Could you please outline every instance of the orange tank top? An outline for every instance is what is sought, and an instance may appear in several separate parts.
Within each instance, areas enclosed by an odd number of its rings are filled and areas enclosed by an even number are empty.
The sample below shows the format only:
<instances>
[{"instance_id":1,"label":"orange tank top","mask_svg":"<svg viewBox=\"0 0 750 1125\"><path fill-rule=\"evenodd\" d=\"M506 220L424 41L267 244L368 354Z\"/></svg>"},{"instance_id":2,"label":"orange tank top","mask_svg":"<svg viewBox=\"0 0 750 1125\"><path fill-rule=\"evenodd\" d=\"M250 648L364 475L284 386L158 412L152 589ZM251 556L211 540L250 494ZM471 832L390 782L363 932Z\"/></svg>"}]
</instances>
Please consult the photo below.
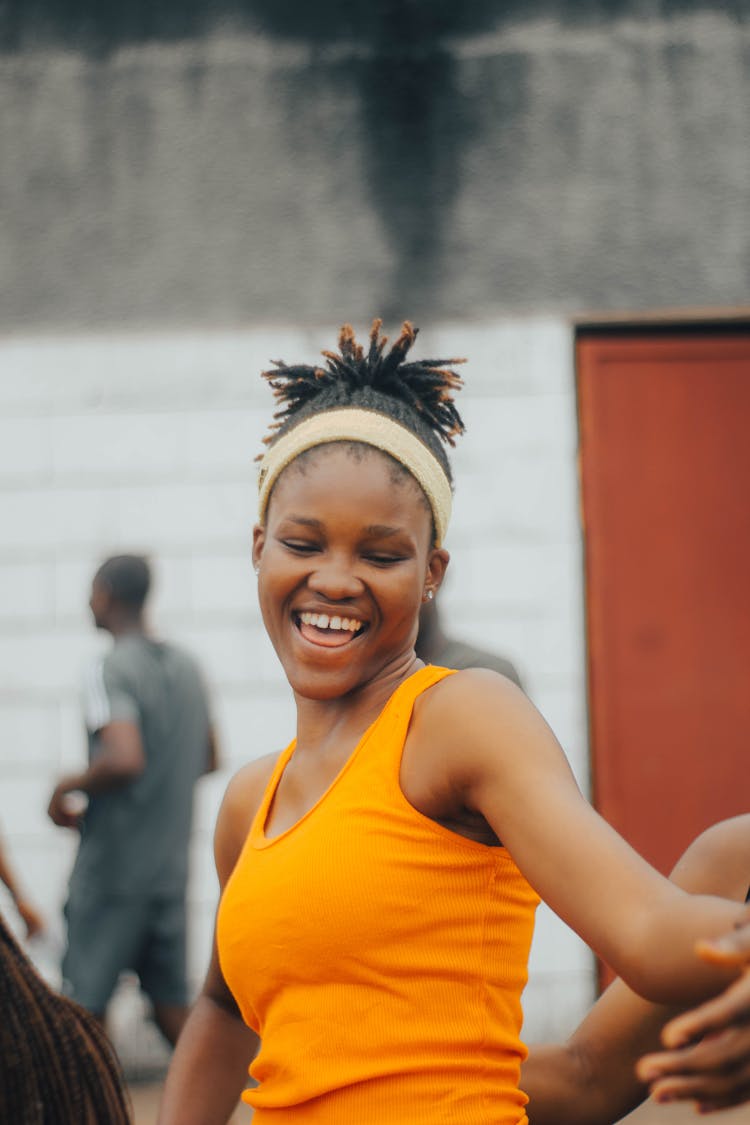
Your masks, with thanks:
<instances>
[{"instance_id":1,"label":"orange tank top","mask_svg":"<svg viewBox=\"0 0 750 1125\"><path fill-rule=\"evenodd\" d=\"M295 743L281 754L219 907L217 937L221 969L248 1025L261 1036L261 1048L249 1071L259 1085L242 1095L254 1108L256 1125L524 1125L526 1098L517 1086L525 1050L520 1039L521 1003L537 898L504 847L489 847L459 836L415 810L404 797L399 782L401 757L415 698L451 672L426 666L399 686L324 795L292 828L270 839L263 832L271 802Z\"/></svg>"}]
</instances>

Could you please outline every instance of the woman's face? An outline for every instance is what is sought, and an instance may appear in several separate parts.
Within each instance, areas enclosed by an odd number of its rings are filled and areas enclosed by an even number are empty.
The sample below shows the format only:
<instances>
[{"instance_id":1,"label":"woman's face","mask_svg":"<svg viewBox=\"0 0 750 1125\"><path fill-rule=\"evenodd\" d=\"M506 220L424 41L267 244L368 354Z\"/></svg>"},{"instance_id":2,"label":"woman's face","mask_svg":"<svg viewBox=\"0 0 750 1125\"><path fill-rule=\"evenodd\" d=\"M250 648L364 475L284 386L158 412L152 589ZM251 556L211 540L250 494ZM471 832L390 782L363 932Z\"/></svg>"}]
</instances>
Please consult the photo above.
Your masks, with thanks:
<instances>
[{"instance_id":1,"label":"woman's face","mask_svg":"<svg viewBox=\"0 0 750 1125\"><path fill-rule=\"evenodd\" d=\"M253 557L259 569L259 597L264 623L292 687L301 696L319 699L335 699L361 686L413 656L419 609L427 588L438 589L448 562L447 551L431 548L432 524L429 510L418 484L377 450L353 451L342 443L323 446L285 469L274 486L264 526L255 527Z\"/></svg>"}]
</instances>

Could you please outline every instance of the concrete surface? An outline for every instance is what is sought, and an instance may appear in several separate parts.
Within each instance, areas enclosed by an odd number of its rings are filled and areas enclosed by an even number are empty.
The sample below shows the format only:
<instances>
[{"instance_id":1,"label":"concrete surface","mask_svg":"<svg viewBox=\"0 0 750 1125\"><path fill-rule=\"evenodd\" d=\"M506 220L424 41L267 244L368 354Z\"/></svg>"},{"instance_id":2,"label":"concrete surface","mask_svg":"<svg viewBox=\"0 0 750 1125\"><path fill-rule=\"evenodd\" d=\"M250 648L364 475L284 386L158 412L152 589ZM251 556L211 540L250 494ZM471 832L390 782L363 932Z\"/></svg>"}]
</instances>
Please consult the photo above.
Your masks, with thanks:
<instances>
[{"instance_id":1,"label":"concrete surface","mask_svg":"<svg viewBox=\"0 0 750 1125\"><path fill-rule=\"evenodd\" d=\"M549 310L727 307L746 302L750 196L747 96L750 23L737 0L608 0L490 5L496 15L470 23L470 14L489 4L443 4L443 19L434 19L436 0L362 4L367 19L343 18L351 4L333 3L346 36L315 43L307 13L321 9L302 0L252 0L250 21L201 27L179 18L196 7L171 0L134 8L173 16L174 38L145 35L134 42L108 5L62 5L56 0L14 5L23 24L0 70L3 222L0 323L4 328L220 324L290 320L313 322L408 314L419 319ZM65 24L40 42L40 29L62 11ZM105 46L85 33L100 18Z\"/></svg>"}]
</instances>

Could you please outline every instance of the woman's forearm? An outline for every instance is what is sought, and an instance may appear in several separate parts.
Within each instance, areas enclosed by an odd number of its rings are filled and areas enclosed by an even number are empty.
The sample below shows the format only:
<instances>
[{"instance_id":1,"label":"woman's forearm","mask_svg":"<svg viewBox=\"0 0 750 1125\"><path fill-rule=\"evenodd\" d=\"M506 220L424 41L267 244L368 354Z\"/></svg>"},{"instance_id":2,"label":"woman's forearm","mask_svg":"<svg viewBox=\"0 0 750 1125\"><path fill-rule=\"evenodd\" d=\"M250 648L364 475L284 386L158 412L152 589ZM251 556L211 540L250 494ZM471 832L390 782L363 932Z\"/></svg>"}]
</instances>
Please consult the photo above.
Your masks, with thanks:
<instances>
[{"instance_id":1,"label":"woman's forearm","mask_svg":"<svg viewBox=\"0 0 750 1125\"><path fill-rule=\"evenodd\" d=\"M731 930L743 913L742 905L710 895L685 894L675 901L668 912L662 912L661 920L651 919L643 943L633 942L634 947L639 945L637 966L630 966L630 973L620 973L635 992L653 1002L684 1007L717 994L730 985L740 973L736 966L700 962L696 955L696 946L701 940L712 939Z\"/></svg>"},{"instance_id":2,"label":"woman's forearm","mask_svg":"<svg viewBox=\"0 0 750 1125\"><path fill-rule=\"evenodd\" d=\"M258 1037L235 1015L204 993L198 999L181 1034L169 1068L158 1119L158 1125L226 1125L236 1107L247 1078L247 1069L258 1048Z\"/></svg>"}]
</instances>

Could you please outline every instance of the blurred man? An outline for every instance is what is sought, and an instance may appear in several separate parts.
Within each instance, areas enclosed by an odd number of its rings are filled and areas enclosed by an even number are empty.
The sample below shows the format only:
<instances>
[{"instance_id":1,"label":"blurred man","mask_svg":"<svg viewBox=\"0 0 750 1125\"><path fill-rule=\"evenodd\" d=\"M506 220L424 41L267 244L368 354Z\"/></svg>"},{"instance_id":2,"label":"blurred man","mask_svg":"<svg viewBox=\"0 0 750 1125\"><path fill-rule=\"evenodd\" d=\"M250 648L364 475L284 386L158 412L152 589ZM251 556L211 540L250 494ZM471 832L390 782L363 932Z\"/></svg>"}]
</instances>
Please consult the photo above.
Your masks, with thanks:
<instances>
[{"instance_id":1,"label":"blurred man","mask_svg":"<svg viewBox=\"0 0 750 1125\"><path fill-rule=\"evenodd\" d=\"M485 668L501 673L523 689L520 674L510 660L449 636L444 632L436 598L432 598L423 603L420 611L419 630L415 648L418 657L426 663L458 670L469 668Z\"/></svg>"},{"instance_id":2,"label":"blurred man","mask_svg":"<svg viewBox=\"0 0 750 1125\"><path fill-rule=\"evenodd\" d=\"M121 971L134 970L152 1003L157 1025L170 1042L175 1043L187 1014L186 943L186 891L194 786L200 775L216 768L216 751L205 686L196 661L181 649L148 636L144 620L144 606L150 585L150 570L145 558L125 554L106 560L93 578L90 605L96 626L110 633L115 645L91 670L85 686L85 715L89 741L89 765L83 772L62 778L53 791L48 812L58 826L80 829L81 836L65 909L69 939L62 966L64 990L102 1020Z\"/></svg>"}]
</instances>

